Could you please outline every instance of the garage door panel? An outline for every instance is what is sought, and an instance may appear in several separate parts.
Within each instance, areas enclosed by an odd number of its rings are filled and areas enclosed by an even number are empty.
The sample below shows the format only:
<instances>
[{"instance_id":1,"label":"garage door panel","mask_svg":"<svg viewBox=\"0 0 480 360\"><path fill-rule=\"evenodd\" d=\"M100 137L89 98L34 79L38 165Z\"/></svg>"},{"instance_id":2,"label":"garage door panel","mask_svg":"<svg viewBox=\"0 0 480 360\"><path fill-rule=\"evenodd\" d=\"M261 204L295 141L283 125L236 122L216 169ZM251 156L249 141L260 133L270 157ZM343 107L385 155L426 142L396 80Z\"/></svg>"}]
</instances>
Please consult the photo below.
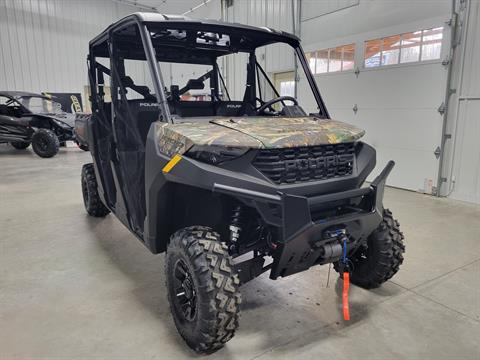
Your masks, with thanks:
<instances>
[{"instance_id":1,"label":"garage door panel","mask_svg":"<svg viewBox=\"0 0 480 360\"><path fill-rule=\"evenodd\" d=\"M364 129L366 133L363 140L374 146L385 144L399 148L407 148L430 152L433 158L433 152L438 144L441 136L441 128L438 126L441 121L438 114L426 109L415 109L408 110L400 109L390 110L387 118L384 111L378 110L361 110L355 115L352 110L329 108L332 119L343 121Z\"/></svg>"},{"instance_id":2,"label":"garage door panel","mask_svg":"<svg viewBox=\"0 0 480 360\"><path fill-rule=\"evenodd\" d=\"M438 161L433 153L435 148L431 145L440 139L441 130L438 126L437 115L427 110L420 111L416 110L401 110L391 111L389 118L384 119L384 112L379 110L359 111L356 115L350 110L330 108L330 113L334 119L347 122L366 130L366 133L362 140L377 149L377 168L368 179L371 180L377 175L389 160L394 160L397 164L395 169L388 181L388 185L414 190L423 189L425 179L436 180ZM416 128L417 116L433 131L420 132L411 130Z\"/></svg>"},{"instance_id":3,"label":"garage door panel","mask_svg":"<svg viewBox=\"0 0 480 360\"><path fill-rule=\"evenodd\" d=\"M387 185L406 189L416 191L424 189L425 179L430 179L435 184L437 174L438 160L434 161L431 160L431 152L423 151L419 151L408 149L402 149L381 145L375 146L377 153L377 165L375 169L368 178L370 182L377 176L389 160L394 160L396 164L394 169L387 180Z\"/></svg>"},{"instance_id":4,"label":"garage door panel","mask_svg":"<svg viewBox=\"0 0 480 360\"><path fill-rule=\"evenodd\" d=\"M333 74L319 75L315 77L320 90L328 107L333 108L352 107L355 103L364 108L380 108L384 109L397 108L426 108L437 109L443 100L446 75L446 69L439 63L431 63L361 71L358 77L352 72Z\"/></svg>"},{"instance_id":5,"label":"garage door panel","mask_svg":"<svg viewBox=\"0 0 480 360\"><path fill-rule=\"evenodd\" d=\"M387 184L412 190L423 189L425 178L436 182L438 167L438 161L433 153L440 144L442 127L442 116L436 111L443 101L446 83L446 68L438 62L431 63L403 65L360 71L358 77L353 73L339 73L316 76L317 82L332 118L350 123L364 129L366 134L363 140L376 148L379 164L384 163L391 159L397 162L397 168ZM308 88L305 81L301 81L299 95L306 99ZM310 105L309 111L315 106L312 101ZM358 112L352 111L355 104Z\"/></svg>"}]
</instances>

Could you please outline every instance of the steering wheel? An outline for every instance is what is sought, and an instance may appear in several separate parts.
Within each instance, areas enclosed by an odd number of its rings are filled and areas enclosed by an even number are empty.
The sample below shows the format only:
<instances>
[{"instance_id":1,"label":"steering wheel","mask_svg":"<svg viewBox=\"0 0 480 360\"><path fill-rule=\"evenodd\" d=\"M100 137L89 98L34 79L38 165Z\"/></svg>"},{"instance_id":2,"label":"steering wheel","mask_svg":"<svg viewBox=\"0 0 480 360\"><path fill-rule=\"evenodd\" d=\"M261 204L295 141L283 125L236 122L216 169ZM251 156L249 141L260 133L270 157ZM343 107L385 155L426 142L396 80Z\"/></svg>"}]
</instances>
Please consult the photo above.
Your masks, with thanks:
<instances>
[{"instance_id":1,"label":"steering wheel","mask_svg":"<svg viewBox=\"0 0 480 360\"><path fill-rule=\"evenodd\" d=\"M291 101L295 104L293 105L298 105L298 101L293 97L291 96L282 96L275 98L268 101L264 103L257 109L256 110L256 115L259 115L266 112L264 111L268 108L272 109L273 111L272 105L276 104L275 103L281 102L286 101L284 100Z\"/></svg>"}]
</instances>

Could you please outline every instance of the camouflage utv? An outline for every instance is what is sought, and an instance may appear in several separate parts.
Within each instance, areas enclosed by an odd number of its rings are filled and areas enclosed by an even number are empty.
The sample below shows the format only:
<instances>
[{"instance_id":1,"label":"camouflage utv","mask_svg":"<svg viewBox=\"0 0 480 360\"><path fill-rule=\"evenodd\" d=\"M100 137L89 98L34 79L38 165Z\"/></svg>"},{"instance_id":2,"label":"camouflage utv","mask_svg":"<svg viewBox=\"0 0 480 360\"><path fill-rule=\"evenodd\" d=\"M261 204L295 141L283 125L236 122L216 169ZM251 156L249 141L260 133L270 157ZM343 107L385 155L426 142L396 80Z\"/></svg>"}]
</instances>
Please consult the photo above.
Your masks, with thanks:
<instances>
[{"instance_id":1,"label":"camouflage utv","mask_svg":"<svg viewBox=\"0 0 480 360\"><path fill-rule=\"evenodd\" d=\"M238 326L241 285L266 272L272 280L307 270L314 265L332 264L341 274L348 274L354 284L368 288L377 287L396 274L403 259L403 236L396 221L382 203L386 179L395 164L391 161L368 186L362 186L376 164L375 149L359 140L365 131L330 118L297 37L290 34L269 29L211 21L194 21L181 17L147 13L136 13L121 19L90 42L88 61L93 115L89 117L80 114L76 130L90 150L93 161L82 168L82 189L86 211L92 216L102 217L111 212L154 254L165 252L165 272L168 297L175 325L187 344L197 352L213 352L232 338ZM298 98L278 91L262 65L273 52L264 49L279 46L291 49L298 65L298 78L309 91ZM312 113L307 114L299 102L308 99ZM244 78L239 80L239 69L246 69ZM105 86L110 87L111 100L106 95Z\"/></svg>"}]
</instances>

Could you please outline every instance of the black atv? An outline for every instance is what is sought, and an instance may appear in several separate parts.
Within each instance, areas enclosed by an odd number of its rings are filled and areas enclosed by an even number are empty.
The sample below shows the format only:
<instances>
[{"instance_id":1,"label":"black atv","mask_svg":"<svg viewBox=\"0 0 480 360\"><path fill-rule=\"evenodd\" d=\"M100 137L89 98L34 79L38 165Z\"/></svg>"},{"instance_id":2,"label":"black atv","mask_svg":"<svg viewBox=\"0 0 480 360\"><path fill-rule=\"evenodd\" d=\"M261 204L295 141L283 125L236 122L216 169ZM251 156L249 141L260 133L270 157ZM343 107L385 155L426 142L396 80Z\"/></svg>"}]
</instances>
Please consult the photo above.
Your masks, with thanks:
<instances>
[{"instance_id":1,"label":"black atv","mask_svg":"<svg viewBox=\"0 0 480 360\"><path fill-rule=\"evenodd\" d=\"M194 21L181 17L136 13L116 22L90 42L88 61L93 115L79 122L94 163L83 165L81 182L86 211L91 216L102 217L111 212L154 254L166 252L165 267L169 300L176 327L189 346L198 352L212 352L232 338L237 327L241 299L239 286L268 271L272 280L306 270L315 265L332 264L342 274L348 274L352 282L366 288L376 288L395 274L403 260L404 244L398 223L382 203L386 179L395 164L391 161L368 186L362 186L377 162L375 149L359 140L364 132L356 127L330 119L297 37L270 29L210 21ZM301 79L305 81L318 111L307 115L296 98L287 94L280 94L257 59L257 52L265 53L263 47L284 45L296 54ZM226 65L235 57L246 62L246 77L240 100L233 100L232 86L241 82L226 78ZM167 90L162 73L180 63L186 72L198 65L206 72L181 84L171 83ZM126 64L132 60L146 65L146 70L136 73ZM112 102L106 102L104 86L111 86ZM182 81L183 76L173 76L170 71L170 81ZM141 80L149 73L149 85L134 80Z\"/></svg>"},{"instance_id":2,"label":"black atv","mask_svg":"<svg viewBox=\"0 0 480 360\"><path fill-rule=\"evenodd\" d=\"M69 140L75 140L74 131L74 115L62 111L60 104L43 95L32 93L15 91L3 92L0 92L0 143L9 143L15 148L20 150L28 148L32 144L33 151L39 156L45 158L52 157L58 153L60 145L64 144Z\"/></svg>"}]
</instances>

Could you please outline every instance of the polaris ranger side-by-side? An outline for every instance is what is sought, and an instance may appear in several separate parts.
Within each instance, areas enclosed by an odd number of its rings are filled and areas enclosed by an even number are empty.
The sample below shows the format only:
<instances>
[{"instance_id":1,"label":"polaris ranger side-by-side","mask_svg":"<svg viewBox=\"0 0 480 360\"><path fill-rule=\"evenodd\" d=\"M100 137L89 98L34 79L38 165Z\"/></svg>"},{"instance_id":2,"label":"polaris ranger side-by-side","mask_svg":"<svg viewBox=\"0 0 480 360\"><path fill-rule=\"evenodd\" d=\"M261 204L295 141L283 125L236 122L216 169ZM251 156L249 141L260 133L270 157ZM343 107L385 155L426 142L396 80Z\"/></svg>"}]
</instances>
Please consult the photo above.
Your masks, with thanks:
<instances>
[{"instance_id":1,"label":"polaris ranger side-by-side","mask_svg":"<svg viewBox=\"0 0 480 360\"><path fill-rule=\"evenodd\" d=\"M354 284L368 288L377 287L395 274L403 260L404 244L398 223L382 203L386 179L394 165L391 161L367 187L362 185L376 164L375 149L359 140L365 131L330 118L297 37L290 34L269 29L211 21L202 21L150 13L135 13L113 24L90 42L88 62L93 114L77 122L77 134L83 134L94 163L83 165L82 188L86 210L91 216L102 217L111 212L154 254L166 252L165 267L169 302L176 327L189 346L198 352L212 352L233 337L238 325L241 285L268 271L272 280L306 270L315 265L333 264L339 274L348 274ZM297 58L301 78L309 93L296 97L280 92L264 69L266 48L288 47ZM317 111L308 115L301 105L308 95ZM111 102L106 101L106 86L110 86ZM242 70L229 77L236 66Z\"/></svg>"}]
</instances>

